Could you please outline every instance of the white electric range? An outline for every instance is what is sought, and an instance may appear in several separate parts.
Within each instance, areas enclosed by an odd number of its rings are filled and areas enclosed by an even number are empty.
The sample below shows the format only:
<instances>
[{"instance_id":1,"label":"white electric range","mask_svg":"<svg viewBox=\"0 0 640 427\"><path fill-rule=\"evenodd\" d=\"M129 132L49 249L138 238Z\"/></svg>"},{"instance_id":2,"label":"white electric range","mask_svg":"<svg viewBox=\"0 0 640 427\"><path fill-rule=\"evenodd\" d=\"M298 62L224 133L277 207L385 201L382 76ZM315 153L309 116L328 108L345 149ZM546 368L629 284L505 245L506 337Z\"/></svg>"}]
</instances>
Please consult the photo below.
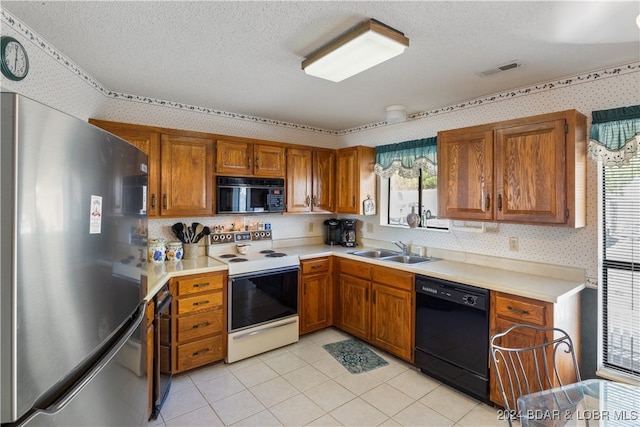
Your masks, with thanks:
<instances>
[{"instance_id":1,"label":"white electric range","mask_svg":"<svg viewBox=\"0 0 640 427\"><path fill-rule=\"evenodd\" d=\"M227 326L228 330L228 345L226 362L230 363L298 341L298 281L300 262L298 257L273 248L272 231L250 231L245 232L232 232L210 235L210 242L207 246L207 256L227 264L229 277L228 284ZM246 254L239 253L238 246L244 247Z\"/></svg>"}]
</instances>

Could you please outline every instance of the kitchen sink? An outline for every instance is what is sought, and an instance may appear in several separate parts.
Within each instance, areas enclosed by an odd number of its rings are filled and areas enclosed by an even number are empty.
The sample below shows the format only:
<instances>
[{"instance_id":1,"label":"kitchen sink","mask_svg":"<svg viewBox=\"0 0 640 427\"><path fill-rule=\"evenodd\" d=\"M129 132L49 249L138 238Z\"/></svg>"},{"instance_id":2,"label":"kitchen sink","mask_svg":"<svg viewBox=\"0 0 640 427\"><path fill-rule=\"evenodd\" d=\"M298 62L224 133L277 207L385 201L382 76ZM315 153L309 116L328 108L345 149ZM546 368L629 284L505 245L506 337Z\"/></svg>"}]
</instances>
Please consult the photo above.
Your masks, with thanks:
<instances>
[{"instance_id":1,"label":"kitchen sink","mask_svg":"<svg viewBox=\"0 0 640 427\"><path fill-rule=\"evenodd\" d=\"M434 258L409 255L399 255L395 256L386 257L382 260L407 264L413 264L432 261L437 260Z\"/></svg>"},{"instance_id":2,"label":"kitchen sink","mask_svg":"<svg viewBox=\"0 0 640 427\"><path fill-rule=\"evenodd\" d=\"M398 252L381 249L373 249L375 250L356 251L351 253L354 255L370 258L383 258L397 256L401 254Z\"/></svg>"}]
</instances>

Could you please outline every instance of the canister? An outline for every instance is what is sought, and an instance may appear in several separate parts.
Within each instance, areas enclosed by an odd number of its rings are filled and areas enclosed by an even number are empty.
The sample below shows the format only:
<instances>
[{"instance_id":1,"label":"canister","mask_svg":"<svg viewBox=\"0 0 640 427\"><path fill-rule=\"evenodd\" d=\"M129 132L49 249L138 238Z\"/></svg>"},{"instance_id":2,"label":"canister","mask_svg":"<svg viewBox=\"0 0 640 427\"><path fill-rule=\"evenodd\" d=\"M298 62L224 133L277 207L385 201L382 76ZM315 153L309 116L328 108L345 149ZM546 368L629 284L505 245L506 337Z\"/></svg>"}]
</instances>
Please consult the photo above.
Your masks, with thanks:
<instances>
[{"instance_id":1,"label":"canister","mask_svg":"<svg viewBox=\"0 0 640 427\"><path fill-rule=\"evenodd\" d=\"M165 261L166 246L165 239L149 239L148 246L148 260L151 262L155 262L160 263Z\"/></svg>"},{"instance_id":2,"label":"canister","mask_svg":"<svg viewBox=\"0 0 640 427\"><path fill-rule=\"evenodd\" d=\"M183 259L183 249L182 242L178 241L172 241L167 243L166 256L166 261L175 261Z\"/></svg>"}]
</instances>

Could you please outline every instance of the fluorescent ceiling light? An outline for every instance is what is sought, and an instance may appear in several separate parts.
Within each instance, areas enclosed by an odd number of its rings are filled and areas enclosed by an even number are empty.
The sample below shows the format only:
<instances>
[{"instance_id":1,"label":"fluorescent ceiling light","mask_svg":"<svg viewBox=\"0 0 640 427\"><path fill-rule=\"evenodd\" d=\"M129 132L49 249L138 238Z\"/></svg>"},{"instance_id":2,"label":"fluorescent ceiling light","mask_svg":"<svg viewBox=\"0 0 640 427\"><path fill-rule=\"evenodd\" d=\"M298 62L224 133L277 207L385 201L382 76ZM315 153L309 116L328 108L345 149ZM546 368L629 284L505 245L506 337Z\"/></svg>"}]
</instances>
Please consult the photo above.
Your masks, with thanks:
<instances>
[{"instance_id":1,"label":"fluorescent ceiling light","mask_svg":"<svg viewBox=\"0 0 640 427\"><path fill-rule=\"evenodd\" d=\"M358 26L321 49L302 62L302 68L306 74L336 82L341 81L403 53L405 48L409 46L409 39L402 33L375 20L372 19Z\"/></svg>"}]
</instances>

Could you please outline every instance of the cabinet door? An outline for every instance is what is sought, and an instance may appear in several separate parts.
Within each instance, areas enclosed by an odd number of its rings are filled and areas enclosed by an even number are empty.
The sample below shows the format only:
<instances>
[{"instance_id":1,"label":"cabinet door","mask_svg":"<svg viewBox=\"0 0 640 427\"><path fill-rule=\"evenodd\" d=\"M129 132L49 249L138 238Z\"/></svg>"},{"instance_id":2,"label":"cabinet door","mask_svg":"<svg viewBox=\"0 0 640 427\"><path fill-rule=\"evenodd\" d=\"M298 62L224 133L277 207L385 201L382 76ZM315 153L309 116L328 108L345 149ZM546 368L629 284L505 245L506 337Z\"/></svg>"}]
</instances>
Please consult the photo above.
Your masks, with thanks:
<instances>
[{"instance_id":1,"label":"cabinet door","mask_svg":"<svg viewBox=\"0 0 640 427\"><path fill-rule=\"evenodd\" d=\"M324 328L330 326L332 322L331 313L332 294L331 290L332 282L330 272L328 272L311 275L306 275L302 277L301 308L300 325L301 333L305 333Z\"/></svg>"},{"instance_id":2,"label":"cabinet door","mask_svg":"<svg viewBox=\"0 0 640 427\"><path fill-rule=\"evenodd\" d=\"M565 151L565 119L500 129L496 131L496 194L495 209L496 219L509 221L562 224L566 222L565 213L567 208L565 204L566 194Z\"/></svg>"},{"instance_id":3,"label":"cabinet door","mask_svg":"<svg viewBox=\"0 0 640 427\"><path fill-rule=\"evenodd\" d=\"M412 361L413 335L413 324L412 293L382 285L373 282L371 301L371 343L408 361Z\"/></svg>"},{"instance_id":4,"label":"cabinet door","mask_svg":"<svg viewBox=\"0 0 640 427\"><path fill-rule=\"evenodd\" d=\"M161 175L162 205L160 214L168 216L206 216L213 215L213 182L211 166L212 162L213 140L201 138L187 137L176 135L162 135L161 148L161 158L162 162Z\"/></svg>"},{"instance_id":5,"label":"cabinet door","mask_svg":"<svg viewBox=\"0 0 640 427\"><path fill-rule=\"evenodd\" d=\"M256 176L269 177L285 177L285 150L283 146L254 145L253 149L254 153L254 173Z\"/></svg>"},{"instance_id":6,"label":"cabinet door","mask_svg":"<svg viewBox=\"0 0 640 427\"><path fill-rule=\"evenodd\" d=\"M244 175L242 176L252 175L253 171L252 166L252 144L245 142L217 140L216 145L216 173L223 175Z\"/></svg>"},{"instance_id":7,"label":"cabinet door","mask_svg":"<svg viewBox=\"0 0 640 427\"><path fill-rule=\"evenodd\" d=\"M451 219L464 219L487 220L493 219L493 134L492 129L471 131L465 129L438 133L438 216Z\"/></svg>"},{"instance_id":8,"label":"cabinet door","mask_svg":"<svg viewBox=\"0 0 640 427\"><path fill-rule=\"evenodd\" d=\"M343 330L355 336L368 340L369 336L368 334L370 322L369 293L369 289L370 285L369 281L360 279L348 275L340 274L340 323Z\"/></svg>"},{"instance_id":9,"label":"cabinet door","mask_svg":"<svg viewBox=\"0 0 640 427\"><path fill-rule=\"evenodd\" d=\"M357 180L358 175L357 170L357 151L355 147L344 149L339 150L336 162L336 211L342 213L358 213L356 202Z\"/></svg>"},{"instance_id":10,"label":"cabinet door","mask_svg":"<svg viewBox=\"0 0 640 427\"><path fill-rule=\"evenodd\" d=\"M333 212L335 207L334 198L335 193L334 184L334 176L336 161L334 151L327 151L321 150L313 152L313 175L312 208L313 212Z\"/></svg>"},{"instance_id":11,"label":"cabinet door","mask_svg":"<svg viewBox=\"0 0 640 427\"><path fill-rule=\"evenodd\" d=\"M311 150L291 148L287 150L287 212L311 212L312 185L312 154Z\"/></svg>"}]
</instances>

